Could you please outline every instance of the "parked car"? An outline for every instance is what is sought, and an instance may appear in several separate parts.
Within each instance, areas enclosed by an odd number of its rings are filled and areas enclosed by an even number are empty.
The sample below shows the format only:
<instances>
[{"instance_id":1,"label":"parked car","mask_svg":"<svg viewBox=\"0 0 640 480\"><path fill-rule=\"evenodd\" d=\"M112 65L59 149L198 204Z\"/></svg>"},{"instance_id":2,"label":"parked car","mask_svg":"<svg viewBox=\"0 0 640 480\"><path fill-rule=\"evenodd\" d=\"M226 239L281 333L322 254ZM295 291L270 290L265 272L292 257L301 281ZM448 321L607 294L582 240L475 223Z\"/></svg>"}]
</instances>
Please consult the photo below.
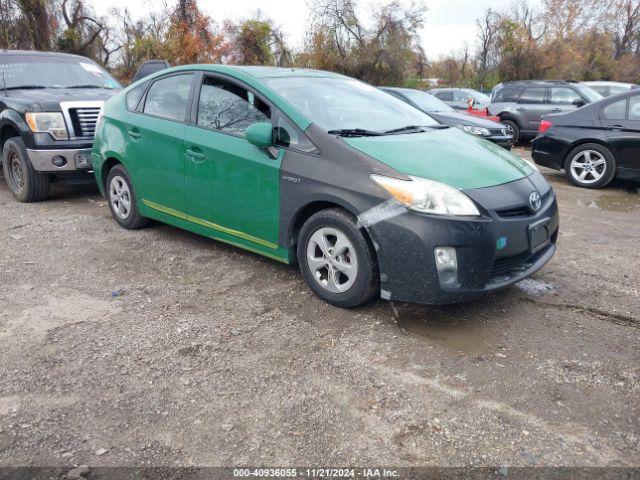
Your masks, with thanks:
<instances>
[{"instance_id":1,"label":"parked car","mask_svg":"<svg viewBox=\"0 0 640 480\"><path fill-rule=\"evenodd\" d=\"M495 87L492 92L489 112L500 117L502 123L511 127L514 133L514 144L520 140L532 138L536 136L542 115L572 111L586 104L600 100L602 96L588 87L578 83L562 81L518 81L516 82L506 82Z\"/></svg>"},{"instance_id":2,"label":"parked car","mask_svg":"<svg viewBox=\"0 0 640 480\"><path fill-rule=\"evenodd\" d=\"M170 63L165 60L148 60L141 64L134 75L132 79L132 83L133 83L145 77L157 72L171 67Z\"/></svg>"},{"instance_id":3,"label":"parked car","mask_svg":"<svg viewBox=\"0 0 640 480\"><path fill-rule=\"evenodd\" d=\"M580 187L593 188L605 187L614 177L633 179L640 179L640 90L630 90L626 93L610 97L566 114L544 116L540 126L540 133L533 143L532 155L535 162L541 165L558 170L564 170L571 182Z\"/></svg>"},{"instance_id":4,"label":"parked car","mask_svg":"<svg viewBox=\"0 0 640 480\"><path fill-rule=\"evenodd\" d=\"M558 229L557 203L552 189L532 164L480 138L440 124L422 112L372 86L338 74L303 69L209 65L173 67L142 80L106 102L93 149L94 173L115 220L126 229L140 228L153 219L232 244L285 263L298 262L305 281L314 293L333 305L351 308L374 297L422 303L447 303L465 300L516 282L541 268L554 255Z\"/></svg>"},{"instance_id":5,"label":"parked car","mask_svg":"<svg viewBox=\"0 0 640 480\"><path fill-rule=\"evenodd\" d=\"M102 68L91 60L80 56L47 52L21 51L0 51L0 146L5 179L15 198L21 202L32 202L46 199L49 194L50 184L53 180L62 179L72 182L93 181L91 173L91 150L96 122L103 102L122 87Z\"/></svg>"},{"instance_id":6,"label":"parked car","mask_svg":"<svg viewBox=\"0 0 640 480\"><path fill-rule=\"evenodd\" d=\"M429 92L456 110L467 110L470 98L474 103L474 108L482 110L489 106L490 100L488 96L482 93L472 89L460 88L437 88L429 90Z\"/></svg>"},{"instance_id":7,"label":"parked car","mask_svg":"<svg viewBox=\"0 0 640 480\"><path fill-rule=\"evenodd\" d=\"M591 88L600 94L604 97L612 96L617 94L626 92L631 89L638 88L638 85L630 83L615 82L609 81L587 81L581 83Z\"/></svg>"},{"instance_id":8,"label":"parked car","mask_svg":"<svg viewBox=\"0 0 640 480\"><path fill-rule=\"evenodd\" d=\"M380 89L402 100L426 113L439 122L446 125L459 128L469 133L482 137L510 150L512 147L512 134L507 126L497 123L493 121L454 110L453 108L429 93L415 89L388 87L380 87Z\"/></svg>"}]
</instances>

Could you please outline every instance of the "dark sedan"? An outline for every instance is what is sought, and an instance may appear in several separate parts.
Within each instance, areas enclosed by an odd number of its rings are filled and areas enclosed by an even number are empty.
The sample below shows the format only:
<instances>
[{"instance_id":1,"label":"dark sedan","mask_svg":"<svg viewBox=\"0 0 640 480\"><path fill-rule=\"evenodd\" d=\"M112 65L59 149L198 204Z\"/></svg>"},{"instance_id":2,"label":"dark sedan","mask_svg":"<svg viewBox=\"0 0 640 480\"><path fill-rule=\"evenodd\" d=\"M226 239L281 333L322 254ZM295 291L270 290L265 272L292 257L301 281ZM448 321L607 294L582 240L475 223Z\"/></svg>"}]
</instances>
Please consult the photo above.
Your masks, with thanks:
<instances>
[{"instance_id":1,"label":"dark sedan","mask_svg":"<svg viewBox=\"0 0 640 480\"><path fill-rule=\"evenodd\" d=\"M537 164L558 170L564 170L571 182L578 186L588 188L602 188L615 178L640 179L640 91L632 90L629 92L610 97L565 114L543 116L538 136L534 141L532 155Z\"/></svg>"},{"instance_id":2,"label":"dark sedan","mask_svg":"<svg viewBox=\"0 0 640 480\"><path fill-rule=\"evenodd\" d=\"M457 127L465 131L487 139L509 150L511 149L513 142L513 137L511 132L506 125L486 119L457 111L445 103L429 93L418 90L405 88L379 87L384 91L402 100L429 115L439 122L446 125Z\"/></svg>"}]
</instances>

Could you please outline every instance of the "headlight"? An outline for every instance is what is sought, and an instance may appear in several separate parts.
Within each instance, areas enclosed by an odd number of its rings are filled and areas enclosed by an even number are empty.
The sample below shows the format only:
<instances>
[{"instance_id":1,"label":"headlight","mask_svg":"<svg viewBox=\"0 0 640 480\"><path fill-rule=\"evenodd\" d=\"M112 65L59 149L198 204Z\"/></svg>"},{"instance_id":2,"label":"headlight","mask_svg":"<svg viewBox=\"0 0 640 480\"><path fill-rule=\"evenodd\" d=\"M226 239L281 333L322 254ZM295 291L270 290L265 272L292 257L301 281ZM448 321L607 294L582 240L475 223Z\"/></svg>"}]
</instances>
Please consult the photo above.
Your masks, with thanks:
<instances>
[{"instance_id":1,"label":"headlight","mask_svg":"<svg viewBox=\"0 0 640 480\"><path fill-rule=\"evenodd\" d=\"M466 132L481 136L489 136L491 135L490 131L486 128L468 125L460 125L459 128Z\"/></svg>"},{"instance_id":2,"label":"headlight","mask_svg":"<svg viewBox=\"0 0 640 480\"><path fill-rule=\"evenodd\" d=\"M55 139L59 140L68 139L68 134L65 122L61 112L30 112L26 114L26 121L33 132L50 133Z\"/></svg>"},{"instance_id":3,"label":"headlight","mask_svg":"<svg viewBox=\"0 0 640 480\"><path fill-rule=\"evenodd\" d=\"M419 212L440 215L471 216L479 216L480 214L474 203L460 190L439 182L418 177L410 176L408 181L377 175L371 175L372 180L396 199L411 209Z\"/></svg>"}]
</instances>

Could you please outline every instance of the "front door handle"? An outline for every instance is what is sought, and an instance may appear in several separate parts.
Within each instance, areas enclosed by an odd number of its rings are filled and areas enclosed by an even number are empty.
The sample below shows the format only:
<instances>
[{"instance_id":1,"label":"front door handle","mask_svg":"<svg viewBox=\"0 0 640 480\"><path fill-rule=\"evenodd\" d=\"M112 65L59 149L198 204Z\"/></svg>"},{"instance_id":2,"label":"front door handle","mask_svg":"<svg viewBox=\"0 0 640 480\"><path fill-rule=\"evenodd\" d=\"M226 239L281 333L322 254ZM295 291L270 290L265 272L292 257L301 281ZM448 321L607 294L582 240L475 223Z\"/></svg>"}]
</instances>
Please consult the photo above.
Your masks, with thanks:
<instances>
[{"instance_id":1,"label":"front door handle","mask_svg":"<svg viewBox=\"0 0 640 480\"><path fill-rule=\"evenodd\" d=\"M194 161L200 161L205 160L206 157L203 153L196 151L192 149L187 149L186 152L187 156L191 157Z\"/></svg>"},{"instance_id":2,"label":"front door handle","mask_svg":"<svg viewBox=\"0 0 640 480\"><path fill-rule=\"evenodd\" d=\"M141 135L137 129L131 129L133 130L129 130L128 133L131 138L135 140L139 140L141 137Z\"/></svg>"}]
</instances>

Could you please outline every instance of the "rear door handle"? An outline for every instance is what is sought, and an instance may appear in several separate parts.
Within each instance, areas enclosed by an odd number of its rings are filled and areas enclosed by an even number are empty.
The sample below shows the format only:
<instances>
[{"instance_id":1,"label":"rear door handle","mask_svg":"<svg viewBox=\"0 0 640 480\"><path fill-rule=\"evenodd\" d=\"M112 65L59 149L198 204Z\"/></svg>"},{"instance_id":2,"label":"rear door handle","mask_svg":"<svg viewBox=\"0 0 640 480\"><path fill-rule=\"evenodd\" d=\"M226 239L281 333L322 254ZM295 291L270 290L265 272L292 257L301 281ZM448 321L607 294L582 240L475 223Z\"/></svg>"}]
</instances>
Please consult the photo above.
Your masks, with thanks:
<instances>
[{"instance_id":1,"label":"rear door handle","mask_svg":"<svg viewBox=\"0 0 640 480\"><path fill-rule=\"evenodd\" d=\"M193 160L197 160L201 161L205 159L206 158L204 154L200 152L196 151L192 149L187 149L186 152L187 156L191 157Z\"/></svg>"},{"instance_id":2,"label":"rear door handle","mask_svg":"<svg viewBox=\"0 0 640 480\"><path fill-rule=\"evenodd\" d=\"M128 131L129 136L134 139L137 140L141 138L141 135L137 129L133 129Z\"/></svg>"}]
</instances>

